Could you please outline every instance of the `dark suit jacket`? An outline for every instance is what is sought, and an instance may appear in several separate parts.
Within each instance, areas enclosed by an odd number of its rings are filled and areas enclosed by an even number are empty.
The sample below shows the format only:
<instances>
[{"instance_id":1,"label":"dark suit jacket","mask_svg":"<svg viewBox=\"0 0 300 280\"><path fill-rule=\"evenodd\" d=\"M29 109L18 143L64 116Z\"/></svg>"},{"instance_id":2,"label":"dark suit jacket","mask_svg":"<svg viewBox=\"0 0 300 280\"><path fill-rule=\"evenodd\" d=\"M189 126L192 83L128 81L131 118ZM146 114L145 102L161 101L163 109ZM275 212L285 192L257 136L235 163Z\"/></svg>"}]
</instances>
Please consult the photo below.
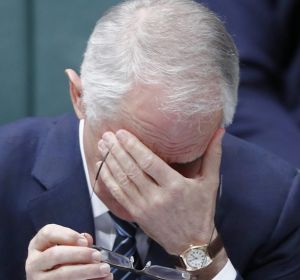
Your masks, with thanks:
<instances>
[{"instance_id":1,"label":"dark suit jacket","mask_svg":"<svg viewBox=\"0 0 300 280\"><path fill-rule=\"evenodd\" d=\"M227 28L232 35L240 54L241 80L239 91L239 103L234 122L229 131L237 136L262 146L285 159L300 169L300 57L300 0L197 0L203 2L223 19Z\"/></svg>"},{"instance_id":2,"label":"dark suit jacket","mask_svg":"<svg viewBox=\"0 0 300 280\"><path fill-rule=\"evenodd\" d=\"M80 232L94 233L93 217L79 148L78 133L78 121L73 114L51 119L31 118L0 128L0 279L21 279L25 278L24 265L27 254L28 243L40 228L49 223L60 224ZM222 195L217 205L216 218L217 228L222 237L229 256L234 266L245 279L295 279L300 280L300 199L299 174L287 163L270 154L227 134L224 139L222 167ZM156 264L173 266L173 258L152 240L147 260Z\"/></svg>"}]
</instances>

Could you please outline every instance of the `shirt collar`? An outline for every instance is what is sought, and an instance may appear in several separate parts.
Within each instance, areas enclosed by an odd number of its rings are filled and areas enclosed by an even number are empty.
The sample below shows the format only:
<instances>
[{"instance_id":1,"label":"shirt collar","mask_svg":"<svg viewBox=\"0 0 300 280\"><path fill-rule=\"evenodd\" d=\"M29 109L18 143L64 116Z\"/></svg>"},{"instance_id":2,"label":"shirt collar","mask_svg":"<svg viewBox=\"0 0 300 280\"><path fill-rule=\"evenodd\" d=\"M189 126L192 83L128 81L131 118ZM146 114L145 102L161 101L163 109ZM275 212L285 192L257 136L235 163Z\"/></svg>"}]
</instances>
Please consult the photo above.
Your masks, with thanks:
<instances>
[{"instance_id":1,"label":"shirt collar","mask_svg":"<svg viewBox=\"0 0 300 280\"><path fill-rule=\"evenodd\" d=\"M81 156L83 164L85 176L86 178L87 184L89 191L90 197L92 197L91 202L93 214L94 218L101 216L101 215L106 213L109 211L108 209L95 193L93 195L93 190L89 175L88 168L85 155L83 142L84 124L84 119L81 119L79 123L79 140Z\"/></svg>"}]
</instances>

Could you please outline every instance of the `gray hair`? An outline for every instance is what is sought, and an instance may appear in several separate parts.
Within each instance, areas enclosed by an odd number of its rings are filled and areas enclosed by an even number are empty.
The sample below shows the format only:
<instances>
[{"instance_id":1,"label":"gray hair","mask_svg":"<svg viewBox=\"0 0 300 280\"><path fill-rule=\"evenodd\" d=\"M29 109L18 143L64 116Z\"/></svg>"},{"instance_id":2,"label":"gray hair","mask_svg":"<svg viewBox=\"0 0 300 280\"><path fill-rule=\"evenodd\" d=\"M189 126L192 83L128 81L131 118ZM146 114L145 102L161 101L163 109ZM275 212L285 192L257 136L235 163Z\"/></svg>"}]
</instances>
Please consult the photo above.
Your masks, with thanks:
<instances>
[{"instance_id":1,"label":"gray hair","mask_svg":"<svg viewBox=\"0 0 300 280\"><path fill-rule=\"evenodd\" d=\"M131 0L122 3L114 7L99 20L89 40L81 68L81 75L86 117L93 122L113 117L118 111L122 96L139 85L154 85L161 86L168 96L159 109L166 112L177 112L184 116L190 116L196 113L209 113L222 109L224 114L223 121L224 125L231 124L237 101L237 92L239 76L238 54L235 46L219 18L202 5L190 0Z\"/></svg>"}]
</instances>

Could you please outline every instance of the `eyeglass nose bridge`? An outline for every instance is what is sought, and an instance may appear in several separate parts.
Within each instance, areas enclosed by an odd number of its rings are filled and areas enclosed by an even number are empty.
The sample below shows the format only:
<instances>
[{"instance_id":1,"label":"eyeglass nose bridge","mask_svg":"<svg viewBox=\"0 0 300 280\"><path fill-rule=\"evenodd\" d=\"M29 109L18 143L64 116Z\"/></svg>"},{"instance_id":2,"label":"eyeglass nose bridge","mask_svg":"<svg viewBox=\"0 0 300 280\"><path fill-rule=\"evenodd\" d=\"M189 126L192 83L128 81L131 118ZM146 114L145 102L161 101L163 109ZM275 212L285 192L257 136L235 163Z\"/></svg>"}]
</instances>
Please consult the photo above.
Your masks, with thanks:
<instances>
[{"instance_id":1,"label":"eyeglass nose bridge","mask_svg":"<svg viewBox=\"0 0 300 280\"><path fill-rule=\"evenodd\" d=\"M145 266L144 269L149 268L151 265L151 261L148 261Z\"/></svg>"},{"instance_id":2,"label":"eyeglass nose bridge","mask_svg":"<svg viewBox=\"0 0 300 280\"><path fill-rule=\"evenodd\" d=\"M148 261L144 267L144 268L139 271L146 272L147 272L147 269L148 271L151 266L151 261Z\"/></svg>"},{"instance_id":3,"label":"eyeglass nose bridge","mask_svg":"<svg viewBox=\"0 0 300 280\"><path fill-rule=\"evenodd\" d=\"M189 272L181 270L174 269L172 268L164 267L156 265L152 265L150 260L141 271L142 272L157 279L167 279L172 280L176 279L179 280L190 280L191 278L191 276Z\"/></svg>"}]
</instances>

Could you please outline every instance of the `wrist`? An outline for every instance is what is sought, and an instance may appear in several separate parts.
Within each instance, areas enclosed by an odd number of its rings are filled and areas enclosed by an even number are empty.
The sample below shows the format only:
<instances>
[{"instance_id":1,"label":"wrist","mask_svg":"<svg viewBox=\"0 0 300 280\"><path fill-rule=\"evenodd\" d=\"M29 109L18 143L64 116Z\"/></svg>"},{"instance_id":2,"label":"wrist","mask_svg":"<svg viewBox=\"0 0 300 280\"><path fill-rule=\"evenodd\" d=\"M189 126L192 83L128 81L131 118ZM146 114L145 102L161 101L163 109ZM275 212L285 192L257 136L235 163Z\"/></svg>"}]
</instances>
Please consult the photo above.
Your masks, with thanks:
<instances>
[{"instance_id":1,"label":"wrist","mask_svg":"<svg viewBox=\"0 0 300 280\"><path fill-rule=\"evenodd\" d=\"M192 245L190 244L196 245L200 244L201 245L209 245L209 243L216 241L214 240L218 240L222 243L219 243L219 248L223 247L223 244L220 238L218 233L215 229L215 226L213 230L210 237L209 235L209 231L207 231L208 233L204 236L199 236L199 234L194 234L188 237L187 236L183 243L182 240L177 240L177 242L172 248L172 250L169 250L168 253L173 255L177 255L179 256L184 251Z\"/></svg>"},{"instance_id":2,"label":"wrist","mask_svg":"<svg viewBox=\"0 0 300 280\"><path fill-rule=\"evenodd\" d=\"M214 277L218 275L218 274L225 266L228 260L228 258L225 249L223 248L220 252L207 267L204 268L197 271L191 272L191 280L192 280L213 279Z\"/></svg>"},{"instance_id":3,"label":"wrist","mask_svg":"<svg viewBox=\"0 0 300 280\"><path fill-rule=\"evenodd\" d=\"M211 279L217 275L225 266L228 260L228 258L221 239L219 235L216 235L209 244L195 245L191 245L183 252L179 256L177 265L182 268L189 272L193 279Z\"/></svg>"}]
</instances>

